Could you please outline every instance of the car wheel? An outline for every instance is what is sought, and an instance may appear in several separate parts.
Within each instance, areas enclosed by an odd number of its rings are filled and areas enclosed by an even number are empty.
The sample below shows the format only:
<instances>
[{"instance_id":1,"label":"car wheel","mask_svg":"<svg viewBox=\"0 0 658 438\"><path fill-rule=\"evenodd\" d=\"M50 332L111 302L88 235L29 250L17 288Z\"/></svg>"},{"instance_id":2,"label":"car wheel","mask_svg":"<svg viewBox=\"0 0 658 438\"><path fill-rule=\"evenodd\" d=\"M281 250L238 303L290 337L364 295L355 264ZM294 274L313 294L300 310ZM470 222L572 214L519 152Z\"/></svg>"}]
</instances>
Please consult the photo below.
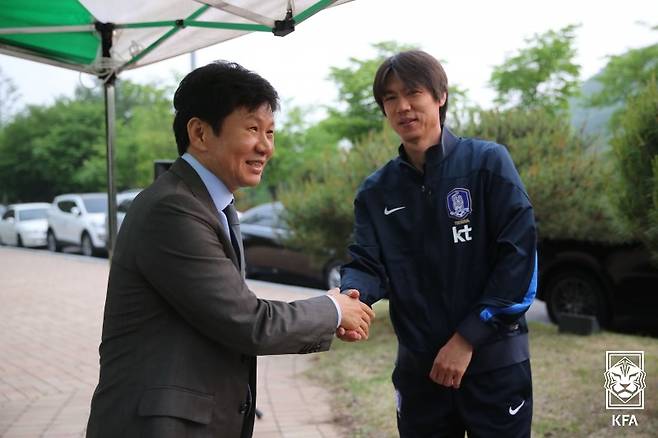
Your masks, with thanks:
<instances>
[{"instance_id":1,"label":"car wheel","mask_svg":"<svg viewBox=\"0 0 658 438\"><path fill-rule=\"evenodd\" d=\"M90 237L88 233L86 233L86 232L82 234L81 241L81 250L82 254L89 257L94 256L96 252Z\"/></svg>"},{"instance_id":2,"label":"car wheel","mask_svg":"<svg viewBox=\"0 0 658 438\"><path fill-rule=\"evenodd\" d=\"M325 275L324 287L327 289L331 289L333 288L340 287L341 282L340 269L342 263L335 261L327 265L324 271Z\"/></svg>"},{"instance_id":3,"label":"car wheel","mask_svg":"<svg viewBox=\"0 0 658 438\"><path fill-rule=\"evenodd\" d=\"M16 237L17 247L22 247L24 246L21 235L17 233L17 239Z\"/></svg>"},{"instance_id":4,"label":"car wheel","mask_svg":"<svg viewBox=\"0 0 658 438\"><path fill-rule=\"evenodd\" d=\"M546 291L546 300L549 317L553 323L558 323L560 314L586 315L596 317L601 326L606 326L610 320L609 307L601 283L592 275L584 271L576 270L560 271L552 278L548 280Z\"/></svg>"},{"instance_id":5,"label":"car wheel","mask_svg":"<svg viewBox=\"0 0 658 438\"><path fill-rule=\"evenodd\" d=\"M54 234L52 230L48 230L47 235L47 247L49 251L53 252L57 252L61 251L61 247Z\"/></svg>"}]
</instances>

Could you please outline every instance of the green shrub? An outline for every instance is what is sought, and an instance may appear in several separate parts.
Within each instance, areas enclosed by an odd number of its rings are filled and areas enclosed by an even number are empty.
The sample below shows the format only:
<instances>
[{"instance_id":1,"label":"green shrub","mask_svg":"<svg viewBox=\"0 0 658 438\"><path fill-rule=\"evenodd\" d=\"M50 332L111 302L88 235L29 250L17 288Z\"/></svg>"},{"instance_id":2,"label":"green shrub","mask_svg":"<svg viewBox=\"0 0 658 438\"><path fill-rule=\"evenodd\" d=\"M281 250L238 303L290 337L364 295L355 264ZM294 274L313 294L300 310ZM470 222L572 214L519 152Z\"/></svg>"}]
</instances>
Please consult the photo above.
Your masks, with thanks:
<instances>
[{"instance_id":1,"label":"green shrub","mask_svg":"<svg viewBox=\"0 0 658 438\"><path fill-rule=\"evenodd\" d=\"M291 238L293 245L304 249L312 255L325 257L328 252L335 254L340 257L344 255L351 238L353 223L353 199L359 185L369 174L395 156L399 142L390 129L385 129L379 132L367 134L362 141L355 144L350 150L326 155L318 162L311 164L315 171L295 187L290 186L280 192L280 199L286 207L286 221L294 232Z\"/></svg>"},{"instance_id":2,"label":"green shrub","mask_svg":"<svg viewBox=\"0 0 658 438\"><path fill-rule=\"evenodd\" d=\"M464 125L462 135L491 140L504 145L508 148L527 190L533 205L541 238L586 240L611 243L625 241L629 238L613 207L608 191L613 172L612 158L608 152L601 152L595 137L586 137L572 128L567 117L562 115L554 116L542 109L530 110L513 109L506 111L477 111L472 114L470 122Z\"/></svg>"},{"instance_id":3,"label":"green shrub","mask_svg":"<svg viewBox=\"0 0 658 438\"><path fill-rule=\"evenodd\" d=\"M615 130L611 141L620 177L616 180L614 201L619 213L633 233L633 237L642 241L652 252L654 258L658 263L658 86L654 77L643 90L630 99L619 117L619 124Z\"/></svg>"}]
</instances>

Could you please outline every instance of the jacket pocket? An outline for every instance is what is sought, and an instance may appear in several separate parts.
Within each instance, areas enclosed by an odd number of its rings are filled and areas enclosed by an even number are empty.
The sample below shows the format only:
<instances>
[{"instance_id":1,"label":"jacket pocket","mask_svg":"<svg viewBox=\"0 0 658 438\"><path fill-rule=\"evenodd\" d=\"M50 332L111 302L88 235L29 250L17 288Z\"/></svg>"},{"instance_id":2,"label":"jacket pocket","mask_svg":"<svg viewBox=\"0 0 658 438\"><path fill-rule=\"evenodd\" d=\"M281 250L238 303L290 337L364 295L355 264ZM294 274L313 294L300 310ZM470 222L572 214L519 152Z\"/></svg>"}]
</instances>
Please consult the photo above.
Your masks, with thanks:
<instances>
[{"instance_id":1,"label":"jacket pocket","mask_svg":"<svg viewBox=\"0 0 658 438\"><path fill-rule=\"evenodd\" d=\"M214 396L182 388L166 387L156 387L147 389L143 393L139 404L138 411L138 416L166 416L179 418L206 425L210 423L215 403Z\"/></svg>"}]
</instances>

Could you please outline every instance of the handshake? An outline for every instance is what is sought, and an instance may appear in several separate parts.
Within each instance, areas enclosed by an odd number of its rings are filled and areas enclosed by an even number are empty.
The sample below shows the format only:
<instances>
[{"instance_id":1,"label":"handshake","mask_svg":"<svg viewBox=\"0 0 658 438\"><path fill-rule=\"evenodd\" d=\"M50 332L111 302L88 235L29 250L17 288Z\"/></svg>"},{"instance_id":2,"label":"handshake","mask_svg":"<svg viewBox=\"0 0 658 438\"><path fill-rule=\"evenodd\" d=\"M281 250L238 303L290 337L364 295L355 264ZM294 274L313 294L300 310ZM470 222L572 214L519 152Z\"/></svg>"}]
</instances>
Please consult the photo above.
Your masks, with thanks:
<instances>
[{"instance_id":1,"label":"handshake","mask_svg":"<svg viewBox=\"0 0 658 438\"><path fill-rule=\"evenodd\" d=\"M337 338L347 342L351 342L368 339L369 329L371 323L375 317L375 313L367 304L363 303L359 300L359 292L354 289L348 290L345 294L341 294L338 288L329 290L328 295L335 299L341 310L341 324L336 331Z\"/></svg>"}]
</instances>

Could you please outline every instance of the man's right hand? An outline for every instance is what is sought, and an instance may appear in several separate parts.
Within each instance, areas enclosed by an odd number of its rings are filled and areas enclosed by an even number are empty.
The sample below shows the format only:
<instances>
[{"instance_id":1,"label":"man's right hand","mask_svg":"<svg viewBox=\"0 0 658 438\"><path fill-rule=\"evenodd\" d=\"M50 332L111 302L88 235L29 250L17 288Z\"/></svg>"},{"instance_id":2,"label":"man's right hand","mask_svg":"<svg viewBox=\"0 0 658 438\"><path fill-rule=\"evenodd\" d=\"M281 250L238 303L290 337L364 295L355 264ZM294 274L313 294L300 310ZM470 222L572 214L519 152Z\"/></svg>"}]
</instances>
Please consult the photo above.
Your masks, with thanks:
<instances>
[{"instance_id":1,"label":"man's right hand","mask_svg":"<svg viewBox=\"0 0 658 438\"><path fill-rule=\"evenodd\" d=\"M341 323L341 327L347 330L352 330L359 334L361 339L364 340L368 338L369 328L372 321L375 317L374 311L367 305L358 299L358 294L351 293L350 295L341 294L339 289L336 288L329 291L329 293L336 301L340 307L342 316Z\"/></svg>"}]
</instances>

